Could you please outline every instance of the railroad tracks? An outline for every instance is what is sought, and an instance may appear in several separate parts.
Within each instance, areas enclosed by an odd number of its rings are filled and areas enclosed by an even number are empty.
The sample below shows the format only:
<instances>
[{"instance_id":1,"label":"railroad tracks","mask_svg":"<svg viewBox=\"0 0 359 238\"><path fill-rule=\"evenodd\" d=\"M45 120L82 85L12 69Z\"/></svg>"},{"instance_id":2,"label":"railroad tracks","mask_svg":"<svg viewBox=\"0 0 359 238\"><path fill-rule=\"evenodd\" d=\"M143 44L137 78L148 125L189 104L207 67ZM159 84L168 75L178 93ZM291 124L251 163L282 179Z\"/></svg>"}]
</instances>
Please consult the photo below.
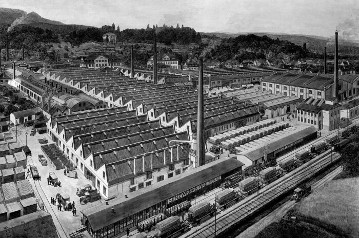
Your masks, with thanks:
<instances>
[{"instance_id":1,"label":"railroad tracks","mask_svg":"<svg viewBox=\"0 0 359 238\"><path fill-rule=\"evenodd\" d=\"M217 215L216 224L214 218L212 218L203 224L195 230L183 235L182 237L200 238L213 237L217 234L223 233L230 229L230 227L242 221L249 216L263 208L267 204L293 189L298 185L334 162L340 159L340 155L336 153L331 154L330 149L321 155L298 168L269 185L258 191L257 193L253 194L225 211L224 213Z\"/></svg>"}]
</instances>

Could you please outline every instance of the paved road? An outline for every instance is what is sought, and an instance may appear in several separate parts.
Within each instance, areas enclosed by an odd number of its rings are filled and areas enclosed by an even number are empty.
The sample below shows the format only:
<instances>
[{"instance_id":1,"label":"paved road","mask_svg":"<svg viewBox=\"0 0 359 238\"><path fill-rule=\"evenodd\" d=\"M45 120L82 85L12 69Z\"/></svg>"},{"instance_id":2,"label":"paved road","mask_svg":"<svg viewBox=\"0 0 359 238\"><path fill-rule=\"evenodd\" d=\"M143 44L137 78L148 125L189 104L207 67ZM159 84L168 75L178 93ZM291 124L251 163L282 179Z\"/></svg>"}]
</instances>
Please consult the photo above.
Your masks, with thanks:
<instances>
[{"instance_id":1,"label":"paved road","mask_svg":"<svg viewBox=\"0 0 359 238\"><path fill-rule=\"evenodd\" d=\"M295 203L294 201L287 201L276 209L260 220L259 221L248 228L243 232L235 238L252 238L259 234L259 232L260 232L271 223L280 221L288 211L294 207ZM324 186L342 171L342 167L339 167L312 185L312 190L314 191L319 189Z\"/></svg>"}]
</instances>

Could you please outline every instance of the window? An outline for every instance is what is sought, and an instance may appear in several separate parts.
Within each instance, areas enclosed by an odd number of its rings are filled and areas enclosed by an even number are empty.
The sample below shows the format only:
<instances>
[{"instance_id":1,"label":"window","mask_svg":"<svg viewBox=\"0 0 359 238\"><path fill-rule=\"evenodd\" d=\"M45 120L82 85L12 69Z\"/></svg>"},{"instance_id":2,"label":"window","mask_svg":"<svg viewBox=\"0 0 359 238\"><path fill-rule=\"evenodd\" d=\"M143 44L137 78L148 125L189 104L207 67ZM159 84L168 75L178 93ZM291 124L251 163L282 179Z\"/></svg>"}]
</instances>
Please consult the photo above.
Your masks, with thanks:
<instances>
[{"instance_id":1,"label":"window","mask_svg":"<svg viewBox=\"0 0 359 238\"><path fill-rule=\"evenodd\" d=\"M101 181L97 180L97 187L99 190L100 186L100 182Z\"/></svg>"},{"instance_id":2,"label":"window","mask_svg":"<svg viewBox=\"0 0 359 238\"><path fill-rule=\"evenodd\" d=\"M157 182L163 181L164 179L164 175L159 176L157 178Z\"/></svg>"},{"instance_id":3,"label":"window","mask_svg":"<svg viewBox=\"0 0 359 238\"><path fill-rule=\"evenodd\" d=\"M269 87L272 87L272 84L269 84Z\"/></svg>"},{"instance_id":4,"label":"window","mask_svg":"<svg viewBox=\"0 0 359 238\"><path fill-rule=\"evenodd\" d=\"M81 170L83 170L83 163L81 163Z\"/></svg>"},{"instance_id":5,"label":"window","mask_svg":"<svg viewBox=\"0 0 359 238\"><path fill-rule=\"evenodd\" d=\"M90 160L90 166L93 167L93 162L94 161Z\"/></svg>"},{"instance_id":6,"label":"window","mask_svg":"<svg viewBox=\"0 0 359 238\"><path fill-rule=\"evenodd\" d=\"M312 94L312 90L307 91L310 93L308 94Z\"/></svg>"},{"instance_id":7,"label":"window","mask_svg":"<svg viewBox=\"0 0 359 238\"><path fill-rule=\"evenodd\" d=\"M263 83L263 86L266 86L266 83Z\"/></svg>"},{"instance_id":8,"label":"window","mask_svg":"<svg viewBox=\"0 0 359 238\"><path fill-rule=\"evenodd\" d=\"M303 93L305 91L302 89L300 89L300 92Z\"/></svg>"},{"instance_id":9,"label":"window","mask_svg":"<svg viewBox=\"0 0 359 238\"><path fill-rule=\"evenodd\" d=\"M103 194L106 195L107 194L107 190L105 186L103 186Z\"/></svg>"},{"instance_id":10,"label":"window","mask_svg":"<svg viewBox=\"0 0 359 238\"><path fill-rule=\"evenodd\" d=\"M317 95L320 96L321 96L321 92L317 92Z\"/></svg>"},{"instance_id":11,"label":"window","mask_svg":"<svg viewBox=\"0 0 359 238\"><path fill-rule=\"evenodd\" d=\"M181 172L180 168L179 170L178 168L175 172L176 175L179 175Z\"/></svg>"},{"instance_id":12,"label":"window","mask_svg":"<svg viewBox=\"0 0 359 238\"><path fill-rule=\"evenodd\" d=\"M103 170L103 179L105 179L105 172Z\"/></svg>"},{"instance_id":13,"label":"window","mask_svg":"<svg viewBox=\"0 0 359 238\"><path fill-rule=\"evenodd\" d=\"M276 88L279 89L279 85L276 85Z\"/></svg>"},{"instance_id":14,"label":"window","mask_svg":"<svg viewBox=\"0 0 359 238\"><path fill-rule=\"evenodd\" d=\"M147 171L146 174L146 180L151 179L152 179L152 172L151 171Z\"/></svg>"},{"instance_id":15,"label":"window","mask_svg":"<svg viewBox=\"0 0 359 238\"><path fill-rule=\"evenodd\" d=\"M132 178L130 180L130 185L134 185L135 184L135 180L136 179Z\"/></svg>"},{"instance_id":16,"label":"window","mask_svg":"<svg viewBox=\"0 0 359 238\"><path fill-rule=\"evenodd\" d=\"M283 89L286 90L287 90L287 86L283 86Z\"/></svg>"},{"instance_id":17,"label":"window","mask_svg":"<svg viewBox=\"0 0 359 238\"><path fill-rule=\"evenodd\" d=\"M139 189L144 188L144 183L142 182L143 183L139 183L138 186Z\"/></svg>"},{"instance_id":18,"label":"window","mask_svg":"<svg viewBox=\"0 0 359 238\"><path fill-rule=\"evenodd\" d=\"M172 178L173 176L173 172L169 173L168 174L168 178Z\"/></svg>"},{"instance_id":19,"label":"window","mask_svg":"<svg viewBox=\"0 0 359 238\"><path fill-rule=\"evenodd\" d=\"M135 187L130 187L130 192L132 192L136 191L136 187L134 186Z\"/></svg>"}]
</instances>

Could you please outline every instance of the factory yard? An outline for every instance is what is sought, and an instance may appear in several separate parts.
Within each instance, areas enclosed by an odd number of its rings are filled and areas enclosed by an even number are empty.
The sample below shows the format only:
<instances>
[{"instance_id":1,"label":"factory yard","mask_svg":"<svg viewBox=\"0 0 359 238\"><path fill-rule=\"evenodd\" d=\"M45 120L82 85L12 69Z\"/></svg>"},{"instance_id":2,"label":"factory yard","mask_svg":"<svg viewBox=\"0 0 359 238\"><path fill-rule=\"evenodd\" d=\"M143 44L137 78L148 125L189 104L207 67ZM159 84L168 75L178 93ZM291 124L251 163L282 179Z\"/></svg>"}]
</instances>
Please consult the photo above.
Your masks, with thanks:
<instances>
[{"instance_id":1,"label":"factory yard","mask_svg":"<svg viewBox=\"0 0 359 238\"><path fill-rule=\"evenodd\" d=\"M68 177L64 174L64 169L56 170L54 166L49 159L45 157L47 161L47 166L43 166L40 162L38 158L39 155L44 155L39 140L46 138L51 144L51 140L47 134L35 134L34 136L30 136L30 128L19 126L17 131L18 139L21 144L26 144L26 132L28 133L27 138L27 144L33 155L28 157L28 165L32 165L36 166L41 177L41 180L34 180L28 175L31 183L35 192L36 196L45 206L44 210L50 213L57 228L60 237L68 237L68 235L81 227L81 210L89 206L95 205L92 202L85 205L80 205L80 197L76 195L77 188L85 185L89 183L87 179L80 172L77 179ZM56 205L51 204L51 197L55 198L57 193L69 195L71 203L74 202L76 209L76 215L73 215L72 211L64 211L62 206L61 212ZM49 185L47 179L49 175L49 172L54 172L58 179L61 183L61 187L54 187L53 185ZM13 134L11 141L15 141L15 129L10 130Z\"/></svg>"}]
</instances>

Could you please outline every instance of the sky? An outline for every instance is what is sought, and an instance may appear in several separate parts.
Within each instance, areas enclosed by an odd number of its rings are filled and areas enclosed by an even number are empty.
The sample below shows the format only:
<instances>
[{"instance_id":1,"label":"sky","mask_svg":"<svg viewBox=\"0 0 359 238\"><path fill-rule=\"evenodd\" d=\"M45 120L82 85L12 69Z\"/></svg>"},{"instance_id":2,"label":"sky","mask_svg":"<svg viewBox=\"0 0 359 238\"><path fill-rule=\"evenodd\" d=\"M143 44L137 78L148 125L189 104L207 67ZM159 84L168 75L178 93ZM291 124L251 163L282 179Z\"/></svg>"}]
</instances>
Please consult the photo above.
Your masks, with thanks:
<instances>
[{"instance_id":1,"label":"sky","mask_svg":"<svg viewBox=\"0 0 359 238\"><path fill-rule=\"evenodd\" d=\"M59 21L68 24L79 24L99 27L103 25L110 25L114 23L122 29L129 28L144 28L148 25L174 25L178 23L185 26L189 26L200 32L225 32L232 33L255 32L285 33L294 34L315 35L328 37L333 35L336 29L345 32L347 37L359 38L359 0L302 0L298 1L288 0L100 0L0 0L0 7L19 9L29 12L33 11L48 19Z\"/></svg>"}]
</instances>

